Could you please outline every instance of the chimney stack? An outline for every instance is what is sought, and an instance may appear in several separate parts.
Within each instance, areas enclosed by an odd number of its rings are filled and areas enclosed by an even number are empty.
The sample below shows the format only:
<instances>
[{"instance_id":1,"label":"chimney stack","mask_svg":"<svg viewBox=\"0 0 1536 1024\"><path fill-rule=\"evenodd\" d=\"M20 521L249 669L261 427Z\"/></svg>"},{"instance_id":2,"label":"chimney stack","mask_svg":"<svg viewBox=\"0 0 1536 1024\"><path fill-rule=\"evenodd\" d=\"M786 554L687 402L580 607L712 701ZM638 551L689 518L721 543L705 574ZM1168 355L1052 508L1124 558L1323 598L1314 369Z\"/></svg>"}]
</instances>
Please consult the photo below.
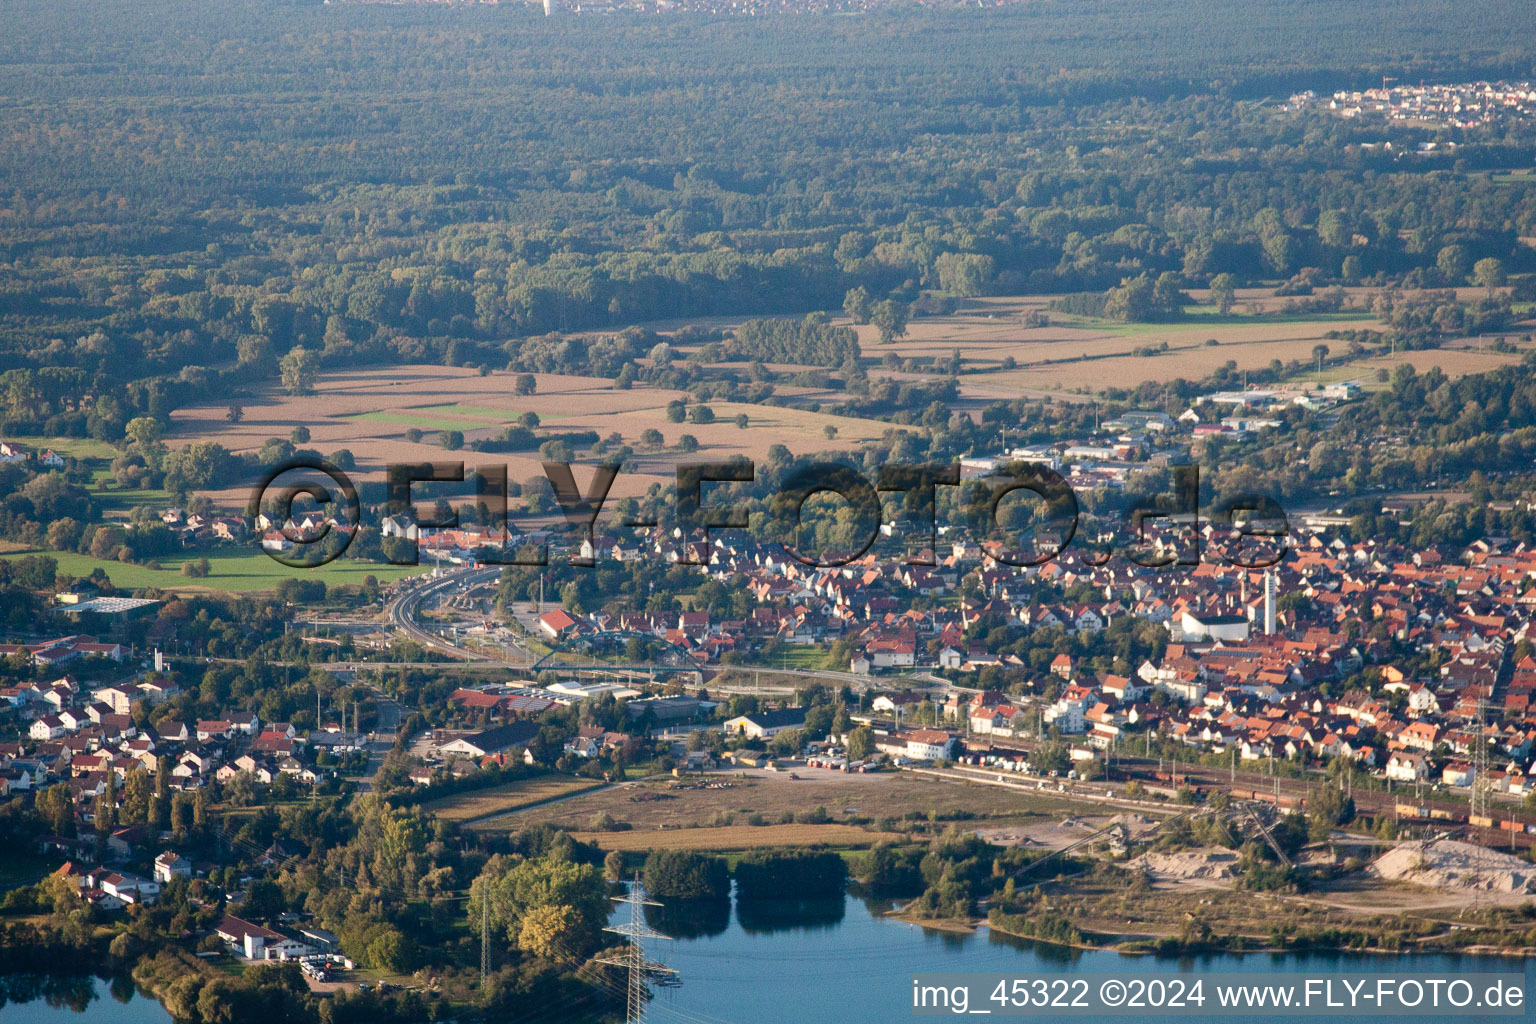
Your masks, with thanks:
<instances>
[{"instance_id":1,"label":"chimney stack","mask_svg":"<svg viewBox=\"0 0 1536 1024\"><path fill-rule=\"evenodd\" d=\"M1266 635L1274 635L1277 631L1276 608L1276 601L1277 581L1273 572L1266 572L1264 576L1264 630Z\"/></svg>"}]
</instances>

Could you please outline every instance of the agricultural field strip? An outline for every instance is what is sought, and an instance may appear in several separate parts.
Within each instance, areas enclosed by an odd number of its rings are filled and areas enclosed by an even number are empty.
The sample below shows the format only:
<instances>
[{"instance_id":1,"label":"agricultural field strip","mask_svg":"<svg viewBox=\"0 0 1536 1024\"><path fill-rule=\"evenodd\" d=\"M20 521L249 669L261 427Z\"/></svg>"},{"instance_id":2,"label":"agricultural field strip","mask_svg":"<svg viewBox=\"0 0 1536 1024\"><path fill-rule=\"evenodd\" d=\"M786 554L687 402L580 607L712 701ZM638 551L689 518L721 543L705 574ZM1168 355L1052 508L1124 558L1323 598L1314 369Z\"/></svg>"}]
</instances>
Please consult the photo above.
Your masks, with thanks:
<instances>
[{"instance_id":1,"label":"agricultural field strip","mask_svg":"<svg viewBox=\"0 0 1536 1024\"><path fill-rule=\"evenodd\" d=\"M840 846L871 846L881 842L906 842L911 838L898 833L868 831L856 826L837 824L790 824L784 825L704 827L699 828L570 833L577 841L594 844L603 849L627 852L663 849L710 850L732 850L787 846L829 845Z\"/></svg>"},{"instance_id":2,"label":"agricultural field strip","mask_svg":"<svg viewBox=\"0 0 1536 1024\"><path fill-rule=\"evenodd\" d=\"M532 779L519 780L499 786L447 796L421 804L422 809L443 819L466 823L501 815L558 798L584 793L602 786L602 782L561 777L540 777Z\"/></svg>"}]
</instances>

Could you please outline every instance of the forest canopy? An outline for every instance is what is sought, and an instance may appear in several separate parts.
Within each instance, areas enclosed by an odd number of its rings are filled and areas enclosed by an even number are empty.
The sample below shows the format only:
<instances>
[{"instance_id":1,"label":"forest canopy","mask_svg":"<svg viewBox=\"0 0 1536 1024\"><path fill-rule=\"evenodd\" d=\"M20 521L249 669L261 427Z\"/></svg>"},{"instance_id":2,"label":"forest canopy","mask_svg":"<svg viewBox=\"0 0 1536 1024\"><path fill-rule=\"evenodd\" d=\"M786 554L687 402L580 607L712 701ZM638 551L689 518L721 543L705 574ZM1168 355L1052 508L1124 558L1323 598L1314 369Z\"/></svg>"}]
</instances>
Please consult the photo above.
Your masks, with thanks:
<instances>
[{"instance_id":1,"label":"forest canopy","mask_svg":"<svg viewBox=\"0 0 1536 1024\"><path fill-rule=\"evenodd\" d=\"M320 372L344 366L418 362L622 377L661 340L632 325L667 319L756 316L724 350L847 371L850 412L877 415L941 399L862 382L852 333L804 315L850 307L891 338L934 297L1054 292L1127 320L1176 316L1183 287L1266 281L1441 288L1480 282L1478 266L1529 284L1536 189L1486 173L1536 160L1536 130L1519 122L1458 133L1283 110L1274 100L1291 90L1363 87L1383 76L1447 81L1531 75L1536 10L1493 0L1277 5L1264 0L1042 3L936 10L901 4L848 17L545 17L520 5L86 3L12 5L0 49L1 114L0 371L19 370L0 395L0 435L89 436L120 443L135 419L161 423L185 403L238 399L259 386L306 390ZM686 370L661 368L647 382L687 387ZM230 470L217 458L191 476L216 480Z\"/></svg>"}]
</instances>

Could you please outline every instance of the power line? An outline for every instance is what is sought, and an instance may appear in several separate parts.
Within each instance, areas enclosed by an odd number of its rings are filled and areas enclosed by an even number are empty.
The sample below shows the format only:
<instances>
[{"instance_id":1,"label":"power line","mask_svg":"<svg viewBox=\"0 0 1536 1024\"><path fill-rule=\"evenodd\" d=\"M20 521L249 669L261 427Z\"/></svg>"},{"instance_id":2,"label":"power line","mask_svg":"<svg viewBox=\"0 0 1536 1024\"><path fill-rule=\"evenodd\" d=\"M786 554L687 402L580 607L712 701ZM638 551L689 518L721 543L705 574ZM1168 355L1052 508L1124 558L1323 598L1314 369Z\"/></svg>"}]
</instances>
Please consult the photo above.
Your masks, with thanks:
<instances>
[{"instance_id":1,"label":"power line","mask_svg":"<svg viewBox=\"0 0 1536 1024\"><path fill-rule=\"evenodd\" d=\"M481 979L483 987L487 981L491 968L489 909L490 899L488 891L481 900L482 907L481 922L481 940L482 944L481 957Z\"/></svg>"},{"instance_id":2,"label":"power line","mask_svg":"<svg viewBox=\"0 0 1536 1024\"><path fill-rule=\"evenodd\" d=\"M626 904L630 907L629 921L625 925L609 926L603 930L626 936L629 940L623 953L613 957L594 958L596 962L623 967L627 969L626 1001L626 1024L644 1024L647 995L645 978L654 973L676 974L666 965L646 959L642 939L666 937L644 925L640 915L642 906L661 906L647 899L637 874L628 892L623 897L612 897L616 902Z\"/></svg>"}]
</instances>

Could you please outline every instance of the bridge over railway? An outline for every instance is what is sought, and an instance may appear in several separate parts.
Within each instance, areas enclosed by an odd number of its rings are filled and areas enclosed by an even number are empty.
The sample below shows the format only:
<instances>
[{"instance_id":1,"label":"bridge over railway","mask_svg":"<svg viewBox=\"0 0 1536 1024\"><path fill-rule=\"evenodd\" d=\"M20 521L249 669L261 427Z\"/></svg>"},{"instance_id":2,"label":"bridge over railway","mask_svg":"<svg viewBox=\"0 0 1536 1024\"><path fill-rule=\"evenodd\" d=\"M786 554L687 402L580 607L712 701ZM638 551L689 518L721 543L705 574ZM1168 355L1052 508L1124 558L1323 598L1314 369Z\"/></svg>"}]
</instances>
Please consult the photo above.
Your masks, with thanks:
<instances>
[{"instance_id":1,"label":"bridge over railway","mask_svg":"<svg viewBox=\"0 0 1536 1024\"><path fill-rule=\"evenodd\" d=\"M662 637L630 630L602 630L576 634L562 641L530 666L530 671L536 672L546 668L579 671L641 672L654 675L687 672L698 675L701 683L705 675L704 666L685 648ZM659 653L662 660L648 659L631 662L598 659L597 652L605 648L624 646L624 656L628 657L631 643L643 644L645 650ZM586 661L570 657L583 651L593 652Z\"/></svg>"}]
</instances>

